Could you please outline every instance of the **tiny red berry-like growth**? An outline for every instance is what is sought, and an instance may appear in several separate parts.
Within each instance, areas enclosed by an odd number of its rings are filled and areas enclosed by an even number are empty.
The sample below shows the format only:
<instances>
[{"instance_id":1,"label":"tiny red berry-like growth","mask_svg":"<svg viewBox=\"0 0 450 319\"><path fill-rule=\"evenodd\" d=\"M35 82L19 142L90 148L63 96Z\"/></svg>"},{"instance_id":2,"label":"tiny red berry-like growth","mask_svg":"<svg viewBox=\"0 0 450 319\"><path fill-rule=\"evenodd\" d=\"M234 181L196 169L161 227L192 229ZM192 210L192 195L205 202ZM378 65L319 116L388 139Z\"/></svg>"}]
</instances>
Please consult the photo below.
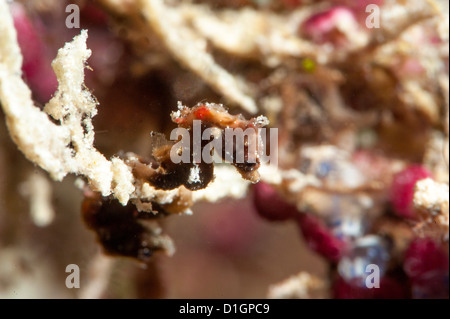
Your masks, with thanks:
<instances>
[{"instance_id":1,"label":"tiny red berry-like growth","mask_svg":"<svg viewBox=\"0 0 450 319\"><path fill-rule=\"evenodd\" d=\"M298 219L298 223L304 238L310 248L329 260L336 263L342 256L347 246L346 242L334 236L331 230L327 228L321 220L316 217L309 214L302 214Z\"/></svg>"},{"instance_id":2,"label":"tiny red berry-like growth","mask_svg":"<svg viewBox=\"0 0 450 319\"><path fill-rule=\"evenodd\" d=\"M410 244L408 249L405 254L404 264L403 265L405 272L411 280L413 284L425 285L429 286L439 284L442 278L448 277L449 262L448 259L448 255L432 238L417 238ZM441 274L441 279L436 278L435 274ZM432 282L435 280L440 281L438 282Z\"/></svg>"},{"instance_id":3,"label":"tiny red berry-like growth","mask_svg":"<svg viewBox=\"0 0 450 319\"><path fill-rule=\"evenodd\" d=\"M11 7L19 45L23 56L23 62L22 69L25 77L37 99L41 102L47 102L55 91L57 87L57 82L56 77L50 65L50 60L46 55L46 51L45 44L39 33L39 26L31 20L26 11L25 7L22 4L14 3Z\"/></svg>"},{"instance_id":4,"label":"tiny red berry-like growth","mask_svg":"<svg viewBox=\"0 0 450 319\"><path fill-rule=\"evenodd\" d=\"M267 220L272 221L282 221L287 220L294 217L299 213L296 208L296 207L285 202L276 191L273 187L263 182L259 182L258 184L254 185L253 192L253 200L254 206L258 215Z\"/></svg>"},{"instance_id":5,"label":"tiny red berry-like growth","mask_svg":"<svg viewBox=\"0 0 450 319\"><path fill-rule=\"evenodd\" d=\"M408 297L406 287L396 280L388 277L383 277L385 278L381 278L379 288L370 288L355 286L348 283L342 278L338 278L334 284L333 289L334 298L337 299L403 299Z\"/></svg>"},{"instance_id":6,"label":"tiny red berry-like growth","mask_svg":"<svg viewBox=\"0 0 450 319\"><path fill-rule=\"evenodd\" d=\"M427 169L420 165L412 165L401 171L394 176L391 191L391 202L394 210L396 214L402 217L409 218L415 218L415 210L413 204L414 191L415 185L419 180L431 177L430 173Z\"/></svg>"},{"instance_id":7,"label":"tiny red berry-like growth","mask_svg":"<svg viewBox=\"0 0 450 319\"><path fill-rule=\"evenodd\" d=\"M312 16L303 23L301 27L301 33L306 37L317 43L324 43L329 42L335 44L339 44L342 42L339 25L343 23L353 24L356 29L357 23L354 13L350 8L343 6L336 6L326 11L318 13Z\"/></svg>"}]
</instances>

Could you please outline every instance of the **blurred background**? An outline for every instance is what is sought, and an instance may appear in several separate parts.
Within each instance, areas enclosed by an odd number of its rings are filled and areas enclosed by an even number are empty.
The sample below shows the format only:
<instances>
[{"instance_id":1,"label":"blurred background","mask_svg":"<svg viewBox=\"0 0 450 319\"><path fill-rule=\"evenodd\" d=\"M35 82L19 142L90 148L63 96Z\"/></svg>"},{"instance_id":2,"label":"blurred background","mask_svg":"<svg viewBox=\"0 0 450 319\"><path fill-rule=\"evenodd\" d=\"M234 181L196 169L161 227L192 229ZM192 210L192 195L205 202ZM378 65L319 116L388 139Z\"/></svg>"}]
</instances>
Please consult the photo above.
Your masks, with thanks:
<instances>
[{"instance_id":1,"label":"blurred background","mask_svg":"<svg viewBox=\"0 0 450 319\"><path fill-rule=\"evenodd\" d=\"M261 216L254 203L265 199L255 195L253 186L239 198L223 199L216 203L197 202L192 208L193 215L171 215L161 220L162 231L171 237L176 248L174 256L155 254L147 265L130 258L105 256L94 232L88 229L81 216L84 191L74 185L80 182L75 176L68 176L61 182L53 182L46 173L25 158L10 138L5 122L5 115L0 107L0 298L267 298L271 286L301 272L325 279L320 298L332 297L328 285L338 277L337 264L317 248L295 219L271 222ZM249 57L222 51L208 41L207 49L224 69L242 75L252 88L262 112L280 129L281 166L301 168L304 163L299 151L303 144L318 146L331 144L350 152L352 164L362 171L365 179L379 183L381 191L376 193L372 220L401 225L392 232L369 227L371 233L384 234L395 248L388 273L396 278L407 293L398 293L402 297L442 297L443 293L414 293L414 282L404 271L397 255L397 242L411 241L415 219L404 219L387 198L394 173L412 163L426 166L435 179L448 185L448 164L429 164L425 155L433 131L446 140L445 98L434 82L419 82L435 77L425 69L436 61L440 73L448 74L448 51L425 57L430 64L421 65L415 57L418 48L400 50L403 59L391 59L390 52L378 60L360 58L359 53L371 54L370 44L359 47L359 34L347 33L337 27L339 19L362 25L361 11L368 3L406 5L401 1L361 1L243 0L221 1L198 0L185 2L209 7L212 11L245 9L279 15L281 21L292 11L305 9L310 28L299 29L298 34L330 54L335 51L337 59L326 66L343 72L346 83L339 87L346 109L356 113L354 118L334 106L335 96L326 90L336 74L320 66L316 57L283 58L280 66L265 57ZM141 16L127 7L127 1L78 1L31 0L11 2L10 6L24 58L24 78L32 90L35 103L42 108L56 90L57 82L50 65L58 50L81 30L66 28L67 4L76 3L80 9L80 28L89 30L88 47L93 51L88 63L92 70L86 70L86 85L99 101L98 113L93 122L95 129L95 147L107 158L125 152L133 152L144 157L152 154L149 132L169 133L175 126L169 114L176 109L177 100L190 107L201 101L229 104L231 114L242 113L248 118L250 114L212 88L202 76L190 70L169 54L159 37L144 27ZM419 88L429 92L439 111L421 109L421 97L398 98L403 79L417 79L417 86L409 87L413 93ZM66 266L74 263L80 267L80 289L66 288ZM439 290L446 283L444 294L448 297L448 264L433 258L439 269ZM426 29L419 37L423 47L432 46L437 53L442 43ZM362 156L357 164L354 155L358 149L376 151L374 158L383 157L380 161ZM441 13L446 14L448 35L448 1L439 1ZM376 121L366 125L365 121L374 110ZM343 177L343 184L352 182L355 175L350 174ZM448 235L442 246L448 261ZM331 188L340 183L338 178L329 182ZM353 298L366 296L358 293L344 296ZM394 125L383 124L386 117L392 120ZM390 67L376 69L381 61ZM176 8L181 1L167 1ZM319 242L329 240L321 232ZM356 44L355 54L346 49ZM319 106L301 109L304 104ZM326 96L333 107L327 109ZM347 58L342 61L338 58L341 53ZM402 243L402 255L408 245ZM413 111L407 107L418 104Z\"/></svg>"}]
</instances>

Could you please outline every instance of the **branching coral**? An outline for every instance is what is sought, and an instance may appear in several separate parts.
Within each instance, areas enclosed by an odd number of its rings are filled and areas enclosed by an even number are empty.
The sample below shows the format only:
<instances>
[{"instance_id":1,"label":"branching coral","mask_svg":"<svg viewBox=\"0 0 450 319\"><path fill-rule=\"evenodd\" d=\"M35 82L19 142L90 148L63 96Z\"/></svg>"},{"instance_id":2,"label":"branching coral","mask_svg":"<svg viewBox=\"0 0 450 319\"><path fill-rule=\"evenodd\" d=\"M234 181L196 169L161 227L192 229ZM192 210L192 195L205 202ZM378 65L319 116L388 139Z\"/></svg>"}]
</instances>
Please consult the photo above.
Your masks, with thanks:
<instances>
[{"instance_id":1,"label":"branching coral","mask_svg":"<svg viewBox=\"0 0 450 319\"><path fill-rule=\"evenodd\" d=\"M2 1L0 9L2 20L1 51L1 85L0 96L10 132L17 145L29 159L40 166L51 174L53 178L60 180L68 173L84 174L91 179L92 186L106 196L114 192L122 203L126 203L134 190L131 173L126 165L120 159L114 159L110 162L93 147L93 133L91 119L96 113L97 103L83 84L85 63L91 52L86 47L87 32L85 31L71 43L59 51L58 56L53 64L54 69L58 76L59 88L55 96L47 105L44 110L56 120L60 125L53 123L48 115L35 106L31 98L31 93L21 77L21 55L16 39L15 31L7 5Z\"/></svg>"}]
</instances>

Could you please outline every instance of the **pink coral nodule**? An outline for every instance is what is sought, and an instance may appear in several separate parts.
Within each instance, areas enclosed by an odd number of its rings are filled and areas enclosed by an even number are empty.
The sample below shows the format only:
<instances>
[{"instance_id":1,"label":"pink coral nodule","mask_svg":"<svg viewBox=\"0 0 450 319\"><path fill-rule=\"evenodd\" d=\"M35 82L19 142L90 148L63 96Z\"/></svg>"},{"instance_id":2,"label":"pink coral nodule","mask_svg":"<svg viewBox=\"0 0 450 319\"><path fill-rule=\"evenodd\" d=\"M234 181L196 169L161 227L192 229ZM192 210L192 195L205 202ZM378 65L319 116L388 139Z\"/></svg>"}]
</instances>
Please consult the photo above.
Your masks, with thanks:
<instances>
[{"instance_id":1,"label":"pink coral nodule","mask_svg":"<svg viewBox=\"0 0 450 319\"><path fill-rule=\"evenodd\" d=\"M283 199L281 197L273 187L263 182L258 182L260 183L254 185L253 190L253 203L255 208L258 215L267 220L274 221L282 221L287 220L294 217L299 214L299 213L294 205L289 204Z\"/></svg>"},{"instance_id":2,"label":"pink coral nodule","mask_svg":"<svg viewBox=\"0 0 450 319\"><path fill-rule=\"evenodd\" d=\"M358 29L359 25L356 19L354 12L349 8L342 6L338 6L325 11L313 15L302 24L300 30L302 35L315 42L320 44L327 43L331 43L334 45L342 45L347 42L346 35L348 33Z\"/></svg>"},{"instance_id":3,"label":"pink coral nodule","mask_svg":"<svg viewBox=\"0 0 450 319\"><path fill-rule=\"evenodd\" d=\"M57 83L56 76L51 67L51 61L47 54L45 45L37 30L39 29L28 15L23 5L14 2L11 6L11 10L17 34L18 41L23 57L23 61L22 70L25 78L38 101L43 103L48 101L57 88Z\"/></svg>"},{"instance_id":4,"label":"pink coral nodule","mask_svg":"<svg viewBox=\"0 0 450 319\"><path fill-rule=\"evenodd\" d=\"M424 167L420 165L411 165L406 168L394 175L394 176L391 188L390 197L393 209L396 214L401 217L413 219L416 215L413 203L415 185L420 180L431 177L431 173Z\"/></svg>"},{"instance_id":5,"label":"pink coral nodule","mask_svg":"<svg viewBox=\"0 0 450 319\"><path fill-rule=\"evenodd\" d=\"M297 220L300 229L306 242L310 248L330 261L335 262L339 261L340 259L348 249L348 242L335 236L331 229L327 228L323 222L319 218L309 214L302 214Z\"/></svg>"}]
</instances>

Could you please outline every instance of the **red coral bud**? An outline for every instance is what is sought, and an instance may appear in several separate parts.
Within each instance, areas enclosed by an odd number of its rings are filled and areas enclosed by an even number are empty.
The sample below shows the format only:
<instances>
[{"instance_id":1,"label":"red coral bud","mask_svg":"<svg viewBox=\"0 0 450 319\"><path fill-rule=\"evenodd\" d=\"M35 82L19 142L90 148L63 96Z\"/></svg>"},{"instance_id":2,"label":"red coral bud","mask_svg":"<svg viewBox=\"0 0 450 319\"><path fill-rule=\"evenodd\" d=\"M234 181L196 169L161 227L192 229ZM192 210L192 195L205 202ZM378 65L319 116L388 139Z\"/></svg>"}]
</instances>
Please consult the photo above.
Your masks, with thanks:
<instances>
[{"instance_id":1,"label":"red coral bud","mask_svg":"<svg viewBox=\"0 0 450 319\"><path fill-rule=\"evenodd\" d=\"M420 165L412 165L394 175L391 191L391 202L394 210L396 214L402 217L409 218L415 218L415 209L413 203L414 191L415 185L418 181L432 176L427 169Z\"/></svg>"},{"instance_id":2,"label":"red coral bud","mask_svg":"<svg viewBox=\"0 0 450 319\"><path fill-rule=\"evenodd\" d=\"M323 222L318 218L309 214L302 214L298 219L298 223L305 240L309 247L324 257L333 262L337 262L343 255L347 248L347 242L334 236L331 230L327 228Z\"/></svg>"},{"instance_id":3,"label":"red coral bud","mask_svg":"<svg viewBox=\"0 0 450 319\"><path fill-rule=\"evenodd\" d=\"M333 294L335 299L403 299L408 298L408 295L406 287L396 280L392 278L388 277L384 277L380 279L380 284L379 288L372 288L362 287L354 285L348 283L342 278L337 279L333 286Z\"/></svg>"},{"instance_id":4,"label":"red coral bud","mask_svg":"<svg viewBox=\"0 0 450 319\"><path fill-rule=\"evenodd\" d=\"M345 40L344 32L350 30L354 30L358 28L358 24L353 11L346 7L340 5L329 10L313 15L302 24L301 29L302 34L306 37L317 43L321 43L330 42L336 45L344 44Z\"/></svg>"},{"instance_id":5,"label":"red coral bud","mask_svg":"<svg viewBox=\"0 0 450 319\"><path fill-rule=\"evenodd\" d=\"M258 182L260 183L254 185L253 190L253 203L257 213L261 217L270 221L282 221L287 220L296 216L298 212L295 206L289 204L284 200L280 196L273 187L263 182Z\"/></svg>"},{"instance_id":6,"label":"red coral bud","mask_svg":"<svg viewBox=\"0 0 450 319\"><path fill-rule=\"evenodd\" d=\"M45 46L37 31L37 26L33 24L22 5L14 2L11 7L14 23L17 32L18 42L22 52L23 60L22 70L24 75L37 99L41 102L47 102L56 89L57 87L57 82L56 77L51 67L50 59L46 56Z\"/></svg>"},{"instance_id":7,"label":"red coral bud","mask_svg":"<svg viewBox=\"0 0 450 319\"><path fill-rule=\"evenodd\" d=\"M425 298L439 298L448 296L449 255L432 239L428 238L418 238L411 243L405 254L403 267L406 273L410 279L413 285L413 291L417 292L416 297Z\"/></svg>"},{"instance_id":8,"label":"red coral bud","mask_svg":"<svg viewBox=\"0 0 450 319\"><path fill-rule=\"evenodd\" d=\"M435 241L430 238L418 238L411 243L405 254L404 263L405 272L414 282L422 279L427 272L434 271L448 271L449 265L448 256Z\"/></svg>"}]
</instances>

